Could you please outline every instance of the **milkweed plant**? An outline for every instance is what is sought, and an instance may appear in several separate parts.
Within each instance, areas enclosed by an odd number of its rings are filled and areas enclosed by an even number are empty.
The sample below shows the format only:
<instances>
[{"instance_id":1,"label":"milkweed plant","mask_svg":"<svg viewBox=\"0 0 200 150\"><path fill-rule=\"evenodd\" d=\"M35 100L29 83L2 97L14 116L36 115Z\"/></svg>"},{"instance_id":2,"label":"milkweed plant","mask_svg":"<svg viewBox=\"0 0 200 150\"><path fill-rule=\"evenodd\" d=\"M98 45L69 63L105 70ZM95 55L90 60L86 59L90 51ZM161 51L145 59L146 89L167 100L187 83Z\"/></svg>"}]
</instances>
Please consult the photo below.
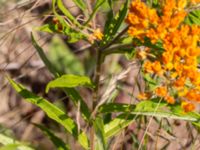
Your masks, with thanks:
<instances>
[{"instance_id":1,"label":"milkweed plant","mask_svg":"<svg viewBox=\"0 0 200 150\"><path fill-rule=\"evenodd\" d=\"M28 90L20 84L9 78L10 83L15 90L27 101L41 108L46 114L50 118L65 128L68 133L74 138L82 149L99 150L111 149L117 139L116 137L130 125L139 120L142 116L149 120L149 125L152 119L161 118L184 120L190 123L197 128L200 127L200 117L198 107L200 100L200 27L200 0L148 0L144 1L138 0L123 0L119 9L115 10L115 0L98 0L90 2L86 0L73 0L74 4L80 9L81 16L75 17L65 6L62 0L52 0L52 6L53 16L49 22L40 27L34 28L34 32L47 32L53 35L61 35L66 37L68 43L75 43L79 41L84 41L87 46L80 50L81 52L90 51L94 58L94 67L91 73L64 73L55 67L35 38L33 33L31 33L32 43L46 67L55 78L47 84L46 89L47 94L51 88L58 88L65 93L73 103L77 111L77 115L86 123L82 126L77 118L72 118L58 106L42 97L36 95ZM116 76L112 76L109 83L105 82L106 72L102 69L105 59L110 57L114 54L119 54L124 56L130 64L137 61L141 77L144 84L138 93L128 94L134 101L134 103L119 103L115 100L117 96L116 91L120 89L123 93L123 87L118 86L130 69L124 69ZM47 133L51 138L56 147L61 150L69 149L73 149L73 145L70 145L55 135L47 128L36 125ZM80 92L82 88L89 90L91 102L83 98ZM146 130L135 149L141 149L148 130L148 124ZM102 15L106 18L103 26L99 26L97 22L97 17ZM106 11L102 13L102 7L106 7ZM141 84L139 80L133 84ZM109 88L103 88L106 83ZM108 65L104 68L110 69Z\"/></svg>"}]
</instances>

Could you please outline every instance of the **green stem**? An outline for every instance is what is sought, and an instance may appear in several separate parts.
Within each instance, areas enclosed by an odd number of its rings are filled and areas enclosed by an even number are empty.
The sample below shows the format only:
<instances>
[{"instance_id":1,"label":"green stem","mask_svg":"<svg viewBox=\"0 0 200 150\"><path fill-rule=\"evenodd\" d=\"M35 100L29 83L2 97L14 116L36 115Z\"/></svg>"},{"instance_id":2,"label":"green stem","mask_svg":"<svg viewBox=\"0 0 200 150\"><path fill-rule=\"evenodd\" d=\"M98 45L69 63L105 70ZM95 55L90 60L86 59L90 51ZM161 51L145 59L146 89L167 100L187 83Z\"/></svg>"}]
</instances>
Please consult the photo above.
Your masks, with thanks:
<instances>
[{"instance_id":1,"label":"green stem","mask_svg":"<svg viewBox=\"0 0 200 150\"><path fill-rule=\"evenodd\" d=\"M96 86L95 87L94 91L93 92L93 97L92 108L92 112L90 122L90 150L95 150L95 130L93 126L93 120L94 120L96 116L96 112L95 109L97 105L99 92L100 80L101 70L101 66L103 58L106 55L103 55L104 51L117 41L121 36L127 32L128 28L127 26L123 31L118 34L113 40L106 45L97 49L96 48L97 56L97 62L95 72L94 82Z\"/></svg>"},{"instance_id":2,"label":"green stem","mask_svg":"<svg viewBox=\"0 0 200 150\"><path fill-rule=\"evenodd\" d=\"M104 46L99 49L99 51L104 51L112 45L119 40L121 36L122 36L126 33L129 28L129 26L128 26L118 34L114 39Z\"/></svg>"},{"instance_id":3,"label":"green stem","mask_svg":"<svg viewBox=\"0 0 200 150\"><path fill-rule=\"evenodd\" d=\"M97 62L95 72L94 82L96 86L95 87L93 94L92 110L92 113L95 109L97 104L98 99L99 87L100 82L101 68L102 59L102 55L101 50L100 52L97 48ZM93 113L91 116L90 131L90 144L91 150L94 150L95 148L95 131L93 125L93 119L95 118L96 114L97 113Z\"/></svg>"}]
</instances>

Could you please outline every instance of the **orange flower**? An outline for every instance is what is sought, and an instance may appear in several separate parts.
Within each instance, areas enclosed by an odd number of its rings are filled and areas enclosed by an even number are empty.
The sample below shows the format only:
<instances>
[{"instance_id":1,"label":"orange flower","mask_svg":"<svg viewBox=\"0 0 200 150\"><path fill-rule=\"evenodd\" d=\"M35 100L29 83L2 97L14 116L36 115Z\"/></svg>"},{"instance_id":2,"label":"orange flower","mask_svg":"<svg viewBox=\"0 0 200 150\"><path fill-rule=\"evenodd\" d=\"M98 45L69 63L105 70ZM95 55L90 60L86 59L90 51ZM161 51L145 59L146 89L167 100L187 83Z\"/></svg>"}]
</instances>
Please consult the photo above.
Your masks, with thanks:
<instances>
[{"instance_id":1,"label":"orange flower","mask_svg":"<svg viewBox=\"0 0 200 150\"><path fill-rule=\"evenodd\" d=\"M164 52L162 55L162 60L164 64L166 64L172 61L173 58L171 53L169 52Z\"/></svg>"},{"instance_id":2,"label":"orange flower","mask_svg":"<svg viewBox=\"0 0 200 150\"><path fill-rule=\"evenodd\" d=\"M95 37L97 38L95 39L102 40L103 36L103 35L100 29L99 28L95 30L93 34L94 36Z\"/></svg>"},{"instance_id":3,"label":"orange flower","mask_svg":"<svg viewBox=\"0 0 200 150\"><path fill-rule=\"evenodd\" d=\"M88 41L92 43L94 43L95 40L102 40L103 39L103 35L99 28L95 30L94 30L92 35L91 33L88 37Z\"/></svg>"},{"instance_id":4,"label":"orange flower","mask_svg":"<svg viewBox=\"0 0 200 150\"><path fill-rule=\"evenodd\" d=\"M164 97L167 95L167 88L163 86L164 87L158 87L155 89L155 93L157 96Z\"/></svg>"},{"instance_id":5,"label":"orange flower","mask_svg":"<svg viewBox=\"0 0 200 150\"><path fill-rule=\"evenodd\" d=\"M154 63L153 61L152 67L152 71L153 69L154 73L158 74L162 74L163 73L161 65L159 61L155 61Z\"/></svg>"},{"instance_id":6,"label":"orange flower","mask_svg":"<svg viewBox=\"0 0 200 150\"><path fill-rule=\"evenodd\" d=\"M198 90L194 89L191 89L191 90L187 92L186 97L189 101L190 100L197 101L199 97Z\"/></svg>"},{"instance_id":7,"label":"orange flower","mask_svg":"<svg viewBox=\"0 0 200 150\"><path fill-rule=\"evenodd\" d=\"M152 64L150 61L146 61L144 64L144 70L149 73L153 73Z\"/></svg>"},{"instance_id":8,"label":"orange flower","mask_svg":"<svg viewBox=\"0 0 200 150\"><path fill-rule=\"evenodd\" d=\"M151 94L149 93L141 93L136 97L141 100L145 100L151 97Z\"/></svg>"},{"instance_id":9,"label":"orange flower","mask_svg":"<svg viewBox=\"0 0 200 150\"><path fill-rule=\"evenodd\" d=\"M165 96L164 100L165 99L169 104L174 104L175 103L175 99L173 97L169 96Z\"/></svg>"},{"instance_id":10,"label":"orange flower","mask_svg":"<svg viewBox=\"0 0 200 150\"><path fill-rule=\"evenodd\" d=\"M164 52L160 55L160 50L158 53L154 52L154 57L145 57L153 54L147 54L152 52L153 50L143 53L138 53L137 55L140 60L144 60L145 58L144 69L145 73L155 74L159 76L161 83L165 83L166 87L161 86L161 87L156 88L155 93L157 96L164 97L167 102L171 104L176 103L173 97L168 95L167 86L174 90L179 96L190 101L200 102L200 72L198 68L198 60L200 56L200 48L198 44L200 40L200 25L187 25L183 23L187 14L184 8L191 5L188 0L170 0L162 1L162 6L160 14L154 9L149 7L139 0L135 0L132 4L130 8L130 12L127 18L127 23L129 24L129 28L128 33L132 36L137 38L144 43L145 37L149 38L152 43L154 44L160 41L163 43ZM181 104L186 112L190 111L194 109L194 105L190 102ZM198 0L191 0L192 4L200 1Z\"/></svg>"},{"instance_id":11,"label":"orange flower","mask_svg":"<svg viewBox=\"0 0 200 150\"><path fill-rule=\"evenodd\" d=\"M178 87L183 87L185 85L185 81L186 81L185 77L181 77L177 79L174 83L175 86Z\"/></svg>"},{"instance_id":12,"label":"orange flower","mask_svg":"<svg viewBox=\"0 0 200 150\"><path fill-rule=\"evenodd\" d=\"M194 110L195 108L194 104L192 103L188 103L190 102L183 101L181 104L181 106L184 110L186 112L190 112Z\"/></svg>"}]
</instances>

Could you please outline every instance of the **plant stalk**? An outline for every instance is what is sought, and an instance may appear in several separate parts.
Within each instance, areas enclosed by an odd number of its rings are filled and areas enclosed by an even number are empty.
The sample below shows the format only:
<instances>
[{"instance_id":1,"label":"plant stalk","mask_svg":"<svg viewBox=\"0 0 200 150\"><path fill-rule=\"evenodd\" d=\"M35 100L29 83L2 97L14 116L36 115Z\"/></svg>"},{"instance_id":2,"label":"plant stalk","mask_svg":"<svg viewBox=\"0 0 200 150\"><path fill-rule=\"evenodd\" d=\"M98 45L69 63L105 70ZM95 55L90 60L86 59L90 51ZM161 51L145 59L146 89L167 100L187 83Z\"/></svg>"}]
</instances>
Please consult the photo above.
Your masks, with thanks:
<instances>
[{"instance_id":1,"label":"plant stalk","mask_svg":"<svg viewBox=\"0 0 200 150\"><path fill-rule=\"evenodd\" d=\"M97 62L95 72L94 82L95 84L95 88L93 92L92 110L92 113L95 109L97 104L98 98L99 89L100 81L101 69L102 57L102 53L99 49L95 50L97 51ZM95 131L93 125L93 121L95 118L96 114L95 113L91 115L90 130L90 144L91 150L95 150Z\"/></svg>"}]
</instances>

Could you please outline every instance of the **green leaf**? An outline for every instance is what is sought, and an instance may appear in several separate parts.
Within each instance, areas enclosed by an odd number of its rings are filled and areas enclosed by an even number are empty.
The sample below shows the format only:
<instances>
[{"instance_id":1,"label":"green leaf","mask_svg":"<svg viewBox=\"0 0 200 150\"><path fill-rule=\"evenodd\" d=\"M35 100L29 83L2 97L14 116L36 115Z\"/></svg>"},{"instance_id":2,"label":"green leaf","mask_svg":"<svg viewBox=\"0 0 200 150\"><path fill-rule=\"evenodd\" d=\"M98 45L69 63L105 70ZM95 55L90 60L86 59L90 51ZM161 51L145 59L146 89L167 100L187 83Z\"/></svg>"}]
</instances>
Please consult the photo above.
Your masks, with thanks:
<instances>
[{"instance_id":1,"label":"green leaf","mask_svg":"<svg viewBox=\"0 0 200 150\"><path fill-rule=\"evenodd\" d=\"M193 10L195 11L191 11L187 16L185 19L185 23L190 25L197 24L195 25L200 25L200 10Z\"/></svg>"},{"instance_id":2,"label":"green leaf","mask_svg":"<svg viewBox=\"0 0 200 150\"><path fill-rule=\"evenodd\" d=\"M96 140L95 149L98 150L105 150L106 148L106 142L104 128L104 124L102 118L98 117L97 116L94 122L94 126L95 130Z\"/></svg>"},{"instance_id":3,"label":"green leaf","mask_svg":"<svg viewBox=\"0 0 200 150\"><path fill-rule=\"evenodd\" d=\"M107 0L97 0L93 9L93 12L92 13L88 19L84 24L85 27L92 19L96 14L98 10L106 1Z\"/></svg>"},{"instance_id":4,"label":"green leaf","mask_svg":"<svg viewBox=\"0 0 200 150\"><path fill-rule=\"evenodd\" d=\"M87 135L83 132L81 130L79 134L78 132L78 128L76 123L62 111L57 107L48 101L43 98L36 95L25 89L22 85L18 84L12 80L10 79L8 79L13 88L23 97L29 102L34 104L41 108L47 115L49 117L57 122L66 128L67 131L75 137L82 146L86 149L88 148L88 140Z\"/></svg>"},{"instance_id":5,"label":"green leaf","mask_svg":"<svg viewBox=\"0 0 200 150\"><path fill-rule=\"evenodd\" d=\"M75 105L79 105L77 104L80 103L80 110L83 116L86 121L89 121L90 117L90 113L91 114L89 109L87 105L82 98L78 92L73 88L63 88L63 89L65 92L70 98L74 103Z\"/></svg>"},{"instance_id":6,"label":"green leaf","mask_svg":"<svg viewBox=\"0 0 200 150\"><path fill-rule=\"evenodd\" d=\"M76 106L80 101L80 108L81 112L84 117L84 119L88 120L90 116L90 112L88 107L87 105L81 97L80 95L75 89L71 88L64 88L63 90L68 94L70 98L74 103ZM49 60L44 53L43 49L38 45L34 39L33 34L32 36L32 41L42 60L48 69L55 77L59 77L61 73L58 71L57 71L56 67L52 65L52 64Z\"/></svg>"},{"instance_id":7,"label":"green leaf","mask_svg":"<svg viewBox=\"0 0 200 150\"><path fill-rule=\"evenodd\" d=\"M63 17L64 16L59 15L56 10L56 6L58 6L58 7L65 15L65 16L69 18L74 25L78 28L82 29L82 26L74 17L65 7L62 0L52 0L52 8L54 13L56 17L59 21L63 28L63 30L58 32L68 36L67 42L68 41L70 43L74 43L81 39L86 38L86 35L85 35L79 31L77 31L73 28L71 28L71 24L70 26ZM75 3L79 3L77 4L82 5L80 0L73 0L78 2ZM46 29L48 31L52 29ZM50 25L49 27L51 27Z\"/></svg>"},{"instance_id":8,"label":"green leaf","mask_svg":"<svg viewBox=\"0 0 200 150\"><path fill-rule=\"evenodd\" d=\"M73 0L74 3L83 11L85 11L86 7L85 1L84 3L83 0Z\"/></svg>"},{"instance_id":9,"label":"green leaf","mask_svg":"<svg viewBox=\"0 0 200 150\"><path fill-rule=\"evenodd\" d=\"M10 145L6 145L0 148L0 150L21 150L18 144L8 144ZM25 150L25 149L24 148L24 150Z\"/></svg>"},{"instance_id":10,"label":"green leaf","mask_svg":"<svg viewBox=\"0 0 200 150\"><path fill-rule=\"evenodd\" d=\"M113 136L120 132L126 127L132 123L137 117L142 115L147 116L151 116L161 118L176 119L189 121L194 123L199 123L200 117L200 115L194 112L186 113L183 111L180 105L167 105L167 103L161 101L159 104L158 99L151 99L153 100L143 101L135 105L122 104L122 106L120 106L120 104L113 103L107 104L102 105L99 110L100 113L105 113L116 112L120 113L121 112L123 113L119 115L111 121L105 125L105 134L106 138L112 137Z\"/></svg>"},{"instance_id":11,"label":"green leaf","mask_svg":"<svg viewBox=\"0 0 200 150\"><path fill-rule=\"evenodd\" d=\"M115 135L121 131L126 127L133 122L135 121L133 120L135 115L128 114L130 115L124 114L120 114L122 115L119 115L114 119L110 122L104 126L105 131L105 135L106 139L107 139Z\"/></svg>"},{"instance_id":12,"label":"green leaf","mask_svg":"<svg viewBox=\"0 0 200 150\"><path fill-rule=\"evenodd\" d=\"M84 67L83 65L79 60L71 51L67 45L57 36L54 36L49 47L48 57L51 62L56 69L56 70L60 70L58 71L63 73L61 74L66 74L66 73L70 74L83 75L85 74Z\"/></svg>"},{"instance_id":13,"label":"green leaf","mask_svg":"<svg viewBox=\"0 0 200 150\"><path fill-rule=\"evenodd\" d=\"M148 6L155 8L159 8L160 7L159 2L159 0L147 0L146 2Z\"/></svg>"},{"instance_id":14,"label":"green leaf","mask_svg":"<svg viewBox=\"0 0 200 150\"><path fill-rule=\"evenodd\" d=\"M57 32L56 28L54 24L46 24L44 25L39 27L33 28L36 30L50 33L56 33Z\"/></svg>"},{"instance_id":15,"label":"green leaf","mask_svg":"<svg viewBox=\"0 0 200 150\"><path fill-rule=\"evenodd\" d=\"M65 144L65 142L54 134L54 133L44 126L43 125L35 124L34 125L44 132L44 134L48 136L51 141L52 141L55 146L56 146L57 150L69 150L69 146Z\"/></svg>"},{"instance_id":16,"label":"green leaf","mask_svg":"<svg viewBox=\"0 0 200 150\"><path fill-rule=\"evenodd\" d=\"M106 41L108 41L113 38L118 31L122 24L123 23L128 11L129 5L130 0L126 0L124 4L123 4L121 8L115 17L113 19L113 15L111 11L110 14L109 13L108 18L106 22L106 27L104 31L104 40L103 38L104 45Z\"/></svg>"},{"instance_id":17,"label":"green leaf","mask_svg":"<svg viewBox=\"0 0 200 150\"><path fill-rule=\"evenodd\" d=\"M118 103L107 103L109 104L104 104L99 108L99 112L101 113L105 113L120 112L129 112L135 108L136 106L137 105L133 105Z\"/></svg>"},{"instance_id":18,"label":"green leaf","mask_svg":"<svg viewBox=\"0 0 200 150\"><path fill-rule=\"evenodd\" d=\"M49 82L46 88L46 92L48 92L50 88L71 88L79 86L84 86L94 88L94 85L90 79L86 76L81 76L69 74L67 74L55 79L55 80Z\"/></svg>"},{"instance_id":19,"label":"green leaf","mask_svg":"<svg viewBox=\"0 0 200 150\"><path fill-rule=\"evenodd\" d=\"M0 150L14 150L12 149L16 150L16 148L20 150L34 150L33 148L29 147L22 143L21 143L18 141L14 139L3 134L0 134L0 143L3 145L5 145L5 147L0 148Z\"/></svg>"},{"instance_id":20,"label":"green leaf","mask_svg":"<svg viewBox=\"0 0 200 150\"><path fill-rule=\"evenodd\" d=\"M68 9L65 8L65 5L64 5L62 0L56 0L58 8L62 11L65 16L66 14L66 18L67 17L74 23L79 24L74 17L68 10Z\"/></svg>"},{"instance_id":21,"label":"green leaf","mask_svg":"<svg viewBox=\"0 0 200 150\"><path fill-rule=\"evenodd\" d=\"M32 43L35 48L37 51L40 57L48 69L54 76L58 77L59 75L60 74L61 74L50 62L46 56L42 48L39 46L34 38L33 34L31 32L31 37Z\"/></svg>"}]
</instances>

